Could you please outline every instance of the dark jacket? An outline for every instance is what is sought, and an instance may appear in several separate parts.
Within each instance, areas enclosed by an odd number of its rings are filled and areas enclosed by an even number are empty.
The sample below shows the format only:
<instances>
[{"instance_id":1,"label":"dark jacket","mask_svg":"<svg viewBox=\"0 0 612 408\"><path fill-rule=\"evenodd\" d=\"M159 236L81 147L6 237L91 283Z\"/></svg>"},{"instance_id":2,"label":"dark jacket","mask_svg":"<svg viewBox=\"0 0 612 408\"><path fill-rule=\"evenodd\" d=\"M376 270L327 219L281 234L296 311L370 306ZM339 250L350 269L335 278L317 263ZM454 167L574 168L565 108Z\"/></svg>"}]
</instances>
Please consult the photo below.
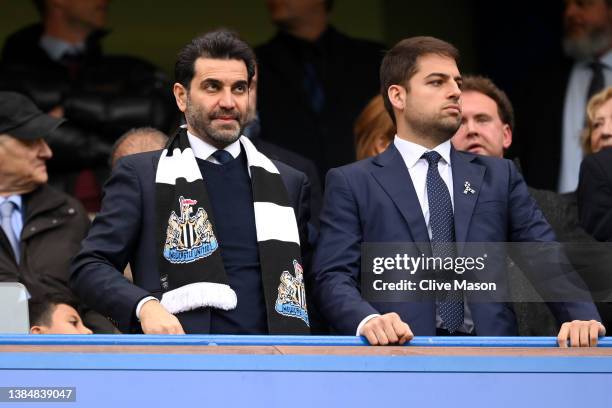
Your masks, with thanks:
<instances>
[{"instance_id":1,"label":"dark jacket","mask_svg":"<svg viewBox=\"0 0 612 408\"><path fill-rule=\"evenodd\" d=\"M516 128L515 135L510 152L510 157L519 156L527 185L536 188L557 191L560 173L563 126L563 113L567 86L572 65L572 61L565 59L554 64L536 69L530 77L523 83L513 104L516 111Z\"/></svg>"},{"instance_id":2,"label":"dark jacket","mask_svg":"<svg viewBox=\"0 0 612 408\"><path fill-rule=\"evenodd\" d=\"M0 229L0 282L22 282L33 297L51 293L60 293L71 296L68 286L70 260L78 251L82 240L86 235L89 225L89 220L82 206L74 199L48 186L44 185L33 192L23 196L23 203L25 211L23 228L20 239L20 262L17 266L10 244L4 232ZM85 324L96 332L112 332L112 325L98 314L83 309Z\"/></svg>"},{"instance_id":3,"label":"dark jacket","mask_svg":"<svg viewBox=\"0 0 612 408\"><path fill-rule=\"evenodd\" d=\"M589 255L585 253L585 249L595 240L578 224L578 212L575 193L560 194L552 191L529 188L529 193L534 199L553 230L558 241L569 244L565 249L569 260L590 288L588 275L583 276L585 259L589 259ZM528 278L514 262L510 262L508 274L511 288L517 299L539 299L541 301L517 302L513 304L517 320L519 336L556 336L562 322L557 322L552 313L551 308L545 304ZM606 328L607 308L598 303L597 306Z\"/></svg>"},{"instance_id":4,"label":"dark jacket","mask_svg":"<svg viewBox=\"0 0 612 408\"><path fill-rule=\"evenodd\" d=\"M608 148L599 152L586 156L581 165L577 194L580 223L588 233L592 234L596 240L604 242L612 242L612 148ZM587 269L591 273L585 279L594 292L597 299L609 299L612 292L612 280L610 276L610 265L612 265L612 254L608 245L593 245L593 254L590 259L597 259L596 267ZM612 326L612 302L599 302L598 306L606 327Z\"/></svg>"},{"instance_id":5,"label":"dark jacket","mask_svg":"<svg viewBox=\"0 0 612 408\"><path fill-rule=\"evenodd\" d=\"M268 42L255 49L259 64L258 97L258 107L264 139L298 153L313 161L318 166L320 179L324 179L328 169L352 162L355 156L353 127L355 119L370 100L380 91L379 72L384 46L373 42L351 38L330 27L315 43L309 43L280 32ZM313 89L306 76L306 66L314 67L323 94L324 102L320 113L313 109L310 93Z\"/></svg>"},{"instance_id":6,"label":"dark jacket","mask_svg":"<svg viewBox=\"0 0 612 408\"><path fill-rule=\"evenodd\" d=\"M593 294L595 300L603 299L602 293L611 290L606 287L601 287L603 283L610 280L603 277L608 276L607 266L610 257L603 248L593 245L595 239L580 225L577 198L577 193L568 193L560 194L552 191L537 189L529 187L529 193L538 205L554 232L558 241L567 244L564 248L568 258L574 268L585 282ZM515 302L514 307L518 322L519 336L549 336L558 333L560 323L555 320L550 309L542 301ZM518 299L538 299L538 294L526 275L514 263L510 261L509 274L510 283L514 296ZM596 305L602 318L603 325L609 327L612 320L612 306L608 303L597 301ZM522 168L522 162L515 158L516 167Z\"/></svg>"},{"instance_id":7,"label":"dark jacket","mask_svg":"<svg viewBox=\"0 0 612 408\"><path fill-rule=\"evenodd\" d=\"M612 148L608 148L596 153L585 157L581 165L579 183L577 193L581 225L599 241L612 242Z\"/></svg>"},{"instance_id":8,"label":"dark jacket","mask_svg":"<svg viewBox=\"0 0 612 408\"><path fill-rule=\"evenodd\" d=\"M67 173L88 169L98 170L101 181L105 174L99 170L107 168L108 155L114 141L124 132L134 127L151 126L167 132L173 125L177 116L177 110L172 97L170 83L162 72L146 61L134 57L105 55L101 52L100 40L104 33L94 33L88 38L85 51L79 59L70 63L53 61L39 45L43 30L42 24L36 24L20 30L8 37L4 45L0 67L0 89L20 92L30 97L42 111L47 112L61 105L68 122L51 134L47 140L55 156L49 163L51 183L71 193L71 178Z\"/></svg>"}]
</instances>

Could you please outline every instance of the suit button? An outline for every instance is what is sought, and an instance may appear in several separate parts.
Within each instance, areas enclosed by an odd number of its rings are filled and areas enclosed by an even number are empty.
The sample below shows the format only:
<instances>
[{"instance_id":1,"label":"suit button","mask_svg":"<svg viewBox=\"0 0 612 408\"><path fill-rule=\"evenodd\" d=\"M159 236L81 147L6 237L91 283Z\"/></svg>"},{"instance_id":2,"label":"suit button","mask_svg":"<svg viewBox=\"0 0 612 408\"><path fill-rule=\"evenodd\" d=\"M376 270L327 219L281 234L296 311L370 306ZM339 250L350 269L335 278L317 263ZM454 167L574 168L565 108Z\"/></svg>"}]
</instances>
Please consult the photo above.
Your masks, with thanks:
<instances>
[{"instance_id":1,"label":"suit button","mask_svg":"<svg viewBox=\"0 0 612 408\"><path fill-rule=\"evenodd\" d=\"M30 230L32 232L34 232L38 229L35 227L31 227Z\"/></svg>"},{"instance_id":2,"label":"suit button","mask_svg":"<svg viewBox=\"0 0 612 408\"><path fill-rule=\"evenodd\" d=\"M51 222L53 223L51 224L57 224L58 220L57 222L57 219L53 219Z\"/></svg>"},{"instance_id":3,"label":"suit button","mask_svg":"<svg viewBox=\"0 0 612 408\"><path fill-rule=\"evenodd\" d=\"M69 208L68 210L68 214L73 214L75 213L75 209L73 208Z\"/></svg>"}]
</instances>

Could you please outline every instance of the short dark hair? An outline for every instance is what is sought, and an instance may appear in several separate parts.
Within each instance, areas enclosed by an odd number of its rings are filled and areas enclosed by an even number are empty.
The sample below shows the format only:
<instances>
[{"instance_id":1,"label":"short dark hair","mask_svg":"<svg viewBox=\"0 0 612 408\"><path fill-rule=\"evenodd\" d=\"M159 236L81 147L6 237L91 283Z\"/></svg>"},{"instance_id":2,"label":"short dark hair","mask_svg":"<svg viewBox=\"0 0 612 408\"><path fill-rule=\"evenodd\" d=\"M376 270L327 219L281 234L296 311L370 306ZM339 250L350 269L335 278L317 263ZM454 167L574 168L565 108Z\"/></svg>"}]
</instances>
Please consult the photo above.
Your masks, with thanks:
<instances>
[{"instance_id":1,"label":"short dark hair","mask_svg":"<svg viewBox=\"0 0 612 408\"><path fill-rule=\"evenodd\" d=\"M496 103L498 112L502 123L509 125L510 129L513 130L515 123L513 107L506 93L497 87L489 78L481 76L464 76L462 84L462 92L478 92L485 95L490 98Z\"/></svg>"},{"instance_id":2,"label":"short dark hair","mask_svg":"<svg viewBox=\"0 0 612 408\"><path fill-rule=\"evenodd\" d=\"M417 61L419 57L426 55L433 54L440 55L452 58L456 61L459 59L459 51L451 44L433 37L420 36L405 39L396 44L392 49L387 52L382 61L380 71L381 95L382 93L385 108L395 124L395 119L393 109L387 93L388 88L392 85L402 84L408 88L407 83L418 70Z\"/></svg>"},{"instance_id":3,"label":"short dark hair","mask_svg":"<svg viewBox=\"0 0 612 408\"><path fill-rule=\"evenodd\" d=\"M52 322L52 315L57 305L61 304L65 304L70 306L77 310L77 299L73 296L57 293L53 293L31 298L28 303L30 327L35 326L50 326Z\"/></svg>"},{"instance_id":4,"label":"short dark hair","mask_svg":"<svg viewBox=\"0 0 612 408\"><path fill-rule=\"evenodd\" d=\"M189 90L190 83L193 78L195 69L195 62L198 58L227 59L241 60L245 63L248 74L248 84L250 85L252 79L255 73L256 65L256 60L254 52L248 44L239 38L236 33L226 30L217 30L202 35L195 38L178 53L177 60L175 66L175 80Z\"/></svg>"}]
</instances>

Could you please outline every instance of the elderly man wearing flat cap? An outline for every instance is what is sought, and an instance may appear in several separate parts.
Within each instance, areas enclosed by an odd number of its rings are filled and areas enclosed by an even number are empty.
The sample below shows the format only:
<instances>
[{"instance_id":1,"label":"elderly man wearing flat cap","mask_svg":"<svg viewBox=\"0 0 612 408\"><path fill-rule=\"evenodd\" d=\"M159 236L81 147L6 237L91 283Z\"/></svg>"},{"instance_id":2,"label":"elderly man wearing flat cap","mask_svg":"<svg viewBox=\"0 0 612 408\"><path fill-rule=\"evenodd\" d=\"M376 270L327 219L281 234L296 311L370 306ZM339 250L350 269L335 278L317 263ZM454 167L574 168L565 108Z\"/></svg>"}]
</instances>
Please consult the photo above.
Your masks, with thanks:
<instances>
[{"instance_id":1,"label":"elderly man wearing flat cap","mask_svg":"<svg viewBox=\"0 0 612 408\"><path fill-rule=\"evenodd\" d=\"M25 96L11 92L0 92L0 282L22 282L33 296L41 296L56 293L70 293L67 284L69 276L69 260L77 253L89 227L89 222L86 212L75 199L48 186L46 162L53 154L44 139L65 120L54 118L43 113ZM99 332L112 332L112 326L100 315L91 311L84 311L88 326L93 327Z\"/></svg>"}]
</instances>

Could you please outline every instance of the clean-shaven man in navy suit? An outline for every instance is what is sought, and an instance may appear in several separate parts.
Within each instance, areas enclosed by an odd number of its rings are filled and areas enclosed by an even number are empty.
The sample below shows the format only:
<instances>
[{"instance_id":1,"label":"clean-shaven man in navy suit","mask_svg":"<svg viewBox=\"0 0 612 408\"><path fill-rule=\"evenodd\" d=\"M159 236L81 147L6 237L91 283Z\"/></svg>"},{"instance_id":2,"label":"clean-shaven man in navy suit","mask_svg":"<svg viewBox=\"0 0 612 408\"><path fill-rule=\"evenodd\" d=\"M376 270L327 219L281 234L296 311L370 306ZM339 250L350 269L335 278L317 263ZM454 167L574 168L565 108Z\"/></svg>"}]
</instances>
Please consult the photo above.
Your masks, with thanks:
<instances>
[{"instance_id":1,"label":"clean-shaven man in navy suit","mask_svg":"<svg viewBox=\"0 0 612 408\"><path fill-rule=\"evenodd\" d=\"M511 161L455 151L449 140L461 124L461 76L456 63L458 52L452 45L432 37L415 37L401 41L386 54L381 67L381 85L385 106L397 126L397 136L388 149L380 155L332 170L328 173L319 241L314 261L315 286L313 290L322 313L337 333L364 335L372 345L403 344L415 335L458 335L505 336L517 334L516 319L508 303L470 303L455 294L437 301L372 303L363 299L359 286L362 243L403 242L547 242L556 240L554 234L527 190L525 183ZM594 346L605 331L596 308L589 302L561 302L554 304L556 318L564 324L559 334L559 345ZM439 246L432 245L433 256Z\"/></svg>"}]
</instances>

